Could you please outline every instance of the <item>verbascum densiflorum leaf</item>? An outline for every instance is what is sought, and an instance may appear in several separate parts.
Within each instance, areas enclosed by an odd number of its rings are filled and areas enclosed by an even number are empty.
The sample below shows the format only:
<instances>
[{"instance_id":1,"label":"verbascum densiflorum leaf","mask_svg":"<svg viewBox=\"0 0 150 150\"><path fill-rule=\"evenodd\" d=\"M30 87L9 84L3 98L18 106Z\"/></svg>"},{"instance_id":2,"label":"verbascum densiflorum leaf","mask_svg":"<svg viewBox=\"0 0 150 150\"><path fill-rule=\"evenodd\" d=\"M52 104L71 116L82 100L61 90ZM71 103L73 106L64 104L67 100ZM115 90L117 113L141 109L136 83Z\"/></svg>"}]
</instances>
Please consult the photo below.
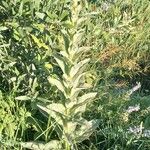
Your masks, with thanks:
<instances>
[{"instance_id":1,"label":"verbascum densiflorum leaf","mask_svg":"<svg viewBox=\"0 0 150 150\"><path fill-rule=\"evenodd\" d=\"M84 53L88 52L91 48L92 47L88 47L84 46L83 47L75 48L72 49L71 53L73 61L77 59L77 61L79 57L80 59L80 56Z\"/></svg>"},{"instance_id":2,"label":"verbascum densiflorum leaf","mask_svg":"<svg viewBox=\"0 0 150 150\"><path fill-rule=\"evenodd\" d=\"M50 84L54 85L65 95L66 94L66 90L64 85L63 82L62 82L58 79L52 77L48 77L48 80Z\"/></svg>"},{"instance_id":3,"label":"verbascum densiflorum leaf","mask_svg":"<svg viewBox=\"0 0 150 150\"><path fill-rule=\"evenodd\" d=\"M43 106L39 104L37 105L41 110L45 112L50 116L55 119L55 120L58 124L63 126L64 124L64 120L67 118L65 114L66 114L66 109L62 104L58 103L52 103L54 104L50 104L46 106Z\"/></svg>"},{"instance_id":4,"label":"verbascum densiflorum leaf","mask_svg":"<svg viewBox=\"0 0 150 150\"><path fill-rule=\"evenodd\" d=\"M35 142L21 142L20 145L24 148L30 149L33 150L62 150L62 146L60 141L54 140L51 141L47 143Z\"/></svg>"},{"instance_id":5,"label":"verbascum densiflorum leaf","mask_svg":"<svg viewBox=\"0 0 150 150\"><path fill-rule=\"evenodd\" d=\"M76 140L76 144L78 142L81 142L85 140L86 138L87 140L99 125L99 123L100 121L96 119L90 120L92 121L88 121L84 119L83 120L80 125L80 127L76 132L75 130L74 136L75 134L74 139L75 142Z\"/></svg>"},{"instance_id":6,"label":"verbascum densiflorum leaf","mask_svg":"<svg viewBox=\"0 0 150 150\"><path fill-rule=\"evenodd\" d=\"M78 76L78 77L73 80L72 81L72 88L74 88L74 89L83 85L83 80L84 82L83 78L86 74L86 72L82 73Z\"/></svg>"},{"instance_id":7,"label":"verbascum densiflorum leaf","mask_svg":"<svg viewBox=\"0 0 150 150\"><path fill-rule=\"evenodd\" d=\"M80 43L81 43L84 33L84 30L82 29L80 30L76 33L74 34L72 43L74 47L75 46L78 46L79 44Z\"/></svg>"},{"instance_id":8,"label":"verbascum densiflorum leaf","mask_svg":"<svg viewBox=\"0 0 150 150\"><path fill-rule=\"evenodd\" d=\"M69 73L71 78L74 79L72 78L76 78L76 76L77 76L82 73L83 73L83 72L85 68L84 69L85 65L91 60L88 58L86 59L85 59L82 61L81 61L73 66L70 71L70 73Z\"/></svg>"},{"instance_id":9,"label":"verbascum densiflorum leaf","mask_svg":"<svg viewBox=\"0 0 150 150\"><path fill-rule=\"evenodd\" d=\"M62 30L61 29L61 34L63 38L64 48L67 54L69 54L68 47L69 49L70 43L70 38L67 32L68 31Z\"/></svg>"},{"instance_id":10,"label":"verbascum densiflorum leaf","mask_svg":"<svg viewBox=\"0 0 150 150\"><path fill-rule=\"evenodd\" d=\"M69 70L69 65L67 61L68 60L64 58L66 57L61 57L61 56L57 54L57 55L54 56L55 59L61 69L62 70L64 74L68 74Z\"/></svg>"},{"instance_id":11,"label":"verbascum densiflorum leaf","mask_svg":"<svg viewBox=\"0 0 150 150\"><path fill-rule=\"evenodd\" d=\"M70 93L66 95L66 98L69 98L71 101L77 98L80 92L86 89L88 89L92 87L91 84L84 84L86 83L83 84L78 87L74 88L75 87L71 88L71 89Z\"/></svg>"},{"instance_id":12,"label":"verbascum densiflorum leaf","mask_svg":"<svg viewBox=\"0 0 150 150\"><path fill-rule=\"evenodd\" d=\"M63 131L67 131L68 137L70 135L76 130L77 122L76 122L71 121L67 122L67 129ZM65 134L66 134L66 133L65 132Z\"/></svg>"},{"instance_id":13,"label":"verbascum densiflorum leaf","mask_svg":"<svg viewBox=\"0 0 150 150\"><path fill-rule=\"evenodd\" d=\"M85 94L82 96L78 98L77 99L76 105L75 103L71 109L70 108L70 113L75 113L75 114L79 112L84 112L86 108L86 105L91 102L92 102L95 97L97 94L96 92L92 92L94 93L89 93Z\"/></svg>"},{"instance_id":14,"label":"verbascum densiflorum leaf","mask_svg":"<svg viewBox=\"0 0 150 150\"><path fill-rule=\"evenodd\" d=\"M89 93L85 94L82 96L78 98L78 103L80 104L89 102L93 101L93 100L97 94L97 92L91 92L93 93Z\"/></svg>"}]
</instances>

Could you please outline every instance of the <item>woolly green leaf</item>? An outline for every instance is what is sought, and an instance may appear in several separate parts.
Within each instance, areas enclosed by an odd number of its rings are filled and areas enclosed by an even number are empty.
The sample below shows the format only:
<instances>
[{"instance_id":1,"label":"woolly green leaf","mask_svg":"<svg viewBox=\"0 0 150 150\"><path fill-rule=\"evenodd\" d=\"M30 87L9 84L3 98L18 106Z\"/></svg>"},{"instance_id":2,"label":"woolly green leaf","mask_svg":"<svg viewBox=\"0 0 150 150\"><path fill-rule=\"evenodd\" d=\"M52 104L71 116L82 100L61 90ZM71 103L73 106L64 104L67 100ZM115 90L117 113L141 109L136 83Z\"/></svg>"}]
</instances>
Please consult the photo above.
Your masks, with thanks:
<instances>
[{"instance_id":1,"label":"woolly green leaf","mask_svg":"<svg viewBox=\"0 0 150 150\"><path fill-rule=\"evenodd\" d=\"M37 11L39 11L41 0L34 0L34 5Z\"/></svg>"},{"instance_id":2,"label":"woolly green leaf","mask_svg":"<svg viewBox=\"0 0 150 150\"><path fill-rule=\"evenodd\" d=\"M81 73L83 72L84 68L83 68L85 65L86 64L91 60L88 58L84 60L79 62L79 63L75 65L71 68L70 75L72 78L78 73L82 74ZM80 72L79 73L79 71L80 71Z\"/></svg>"},{"instance_id":3,"label":"woolly green leaf","mask_svg":"<svg viewBox=\"0 0 150 150\"><path fill-rule=\"evenodd\" d=\"M78 99L76 104L72 107L70 111L72 112L70 113L73 113L84 112L86 108L86 104L93 100L95 97L97 93L96 92L85 94L79 98Z\"/></svg>"},{"instance_id":4,"label":"woolly green leaf","mask_svg":"<svg viewBox=\"0 0 150 150\"><path fill-rule=\"evenodd\" d=\"M65 112L65 108L62 104L58 103L54 103L46 106L48 107L47 108L57 113L59 113L64 114Z\"/></svg>"},{"instance_id":5,"label":"woolly green leaf","mask_svg":"<svg viewBox=\"0 0 150 150\"><path fill-rule=\"evenodd\" d=\"M75 135L75 141L78 142L82 142L84 140L89 138L90 136L95 130L99 125L99 120L93 120L89 121L85 120L84 121L78 131L75 132L76 137Z\"/></svg>"},{"instance_id":6,"label":"woolly green leaf","mask_svg":"<svg viewBox=\"0 0 150 150\"><path fill-rule=\"evenodd\" d=\"M73 83L73 88L75 89L76 88L82 83L83 79L81 78L87 73L83 73L81 74L76 78L74 78L76 79L72 81Z\"/></svg>"},{"instance_id":7,"label":"woolly green leaf","mask_svg":"<svg viewBox=\"0 0 150 150\"><path fill-rule=\"evenodd\" d=\"M49 149L56 150L62 150L62 146L60 141L54 140L53 140L49 142L45 145L45 149L43 150L51 150Z\"/></svg>"},{"instance_id":8,"label":"woolly green leaf","mask_svg":"<svg viewBox=\"0 0 150 150\"><path fill-rule=\"evenodd\" d=\"M87 17L82 17L78 19L77 22L77 26L79 26L87 20Z\"/></svg>"},{"instance_id":9,"label":"woolly green leaf","mask_svg":"<svg viewBox=\"0 0 150 150\"><path fill-rule=\"evenodd\" d=\"M7 27L3 26L1 26L0 29L0 31L4 31L8 29Z\"/></svg>"},{"instance_id":10,"label":"woolly green leaf","mask_svg":"<svg viewBox=\"0 0 150 150\"><path fill-rule=\"evenodd\" d=\"M21 146L24 148L30 149L33 150L61 150L62 147L60 141L54 140L51 141L47 143L35 142L21 142Z\"/></svg>"},{"instance_id":11,"label":"woolly green leaf","mask_svg":"<svg viewBox=\"0 0 150 150\"><path fill-rule=\"evenodd\" d=\"M53 77L48 77L48 79L49 83L50 83L56 86L59 90L65 94L65 88L62 82L58 79L52 78Z\"/></svg>"},{"instance_id":12,"label":"woolly green leaf","mask_svg":"<svg viewBox=\"0 0 150 150\"><path fill-rule=\"evenodd\" d=\"M69 15L68 11L63 11L63 12L60 17L59 17L61 21L66 21L67 16Z\"/></svg>"},{"instance_id":13,"label":"woolly green leaf","mask_svg":"<svg viewBox=\"0 0 150 150\"><path fill-rule=\"evenodd\" d=\"M97 94L96 92L92 92L94 93L89 93L85 94L78 99L78 103L82 104L83 103L89 102L90 99L90 101L94 99Z\"/></svg>"},{"instance_id":14,"label":"woolly green leaf","mask_svg":"<svg viewBox=\"0 0 150 150\"><path fill-rule=\"evenodd\" d=\"M61 56L57 55L54 56L54 57L62 71L63 71L64 74L68 74L68 67L67 66L69 65L65 64L68 62L65 62L63 58Z\"/></svg>"},{"instance_id":15,"label":"woolly green leaf","mask_svg":"<svg viewBox=\"0 0 150 150\"><path fill-rule=\"evenodd\" d=\"M81 47L77 50L76 55L80 54L84 52L88 52L91 48L91 47L84 46L82 47Z\"/></svg>"},{"instance_id":16,"label":"woolly green leaf","mask_svg":"<svg viewBox=\"0 0 150 150\"><path fill-rule=\"evenodd\" d=\"M68 54L69 43L70 44L69 36L68 36L66 31L64 30L61 31L62 34L65 46L65 49Z\"/></svg>"},{"instance_id":17,"label":"woolly green leaf","mask_svg":"<svg viewBox=\"0 0 150 150\"><path fill-rule=\"evenodd\" d=\"M46 106L43 106L38 104L37 106L41 109L46 112L54 118L55 118L56 115L54 114L59 114L64 115L65 109L65 108L62 104L56 103L51 104Z\"/></svg>"},{"instance_id":18,"label":"woolly green leaf","mask_svg":"<svg viewBox=\"0 0 150 150\"><path fill-rule=\"evenodd\" d=\"M78 59L82 54L83 53L88 52L91 48L92 47L88 47L82 46L84 47L78 47L80 48L76 47L78 48L72 48L72 50L70 50L70 54L72 58L72 61L78 60Z\"/></svg>"},{"instance_id":19,"label":"woolly green leaf","mask_svg":"<svg viewBox=\"0 0 150 150\"><path fill-rule=\"evenodd\" d=\"M72 88L71 91L70 95L69 96L69 97L71 100L72 101L77 98L78 94L84 89L86 88Z\"/></svg>"},{"instance_id":20,"label":"woolly green leaf","mask_svg":"<svg viewBox=\"0 0 150 150\"><path fill-rule=\"evenodd\" d=\"M62 104L56 103L52 103L54 104L46 105L48 106L37 105L40 109L44 111L48 114L53 118L57 121L56 122L60 124L61 125L63 125L63 120L65 119L63 119L65 115L65 108Z\"/></svg>"},{"instance_id":21,"label":"woolly green leaf","mask_svg":"<svg viewBox=\"0 0 150 150\"><path fill-rule=\"evenodd\" d=\"M84 33L82 29L81 31L78 31L73 37L73 43L76 47L80 42L81 44L82 38Z\"/></svg>"},{"instance_id":22,"label":"woolly green leaf","mask_svg":"<svg viewBox=\"0 0 150 150\"><path fill-rule=\"evenodd\" d=\"M22 142L21 145L23 148L27 148L33 150L44 150L45 144L44 143L34 142Z\"/></svg>"},{"instance_id":23,"label":"woolly green leaf","mask_svg":"<svg viewBox=\"0 0 150 150\"><path fill-rule=\"evenodd\" d=\"M19 15L22 15L23 9L23 3L24 5L23 1L22 1L19 7L19 12L18 10Z\"/></svg>"},{"instance_id":24,"label":"woolly green leaf","mask_svg":"<svg viewBox=\"0 0 150 150\"><path fill-rule=\"evenodd\" d=\"M43 19L44 19L45 15L44 13L37 12L35 13L38 18Z\"/></svg>"},{"instance_id":25,"label":"woolly green leaf","mask_svg":"<svg viewBox=\"0 0 150 150\"><path fill-rule=\"evenodd\" d=\"M77 125L77 122L68 122L67 125L68 129L67 132L68 134L72 134L75 130Z\"/></svg>"},{"instance_id":26,"label":"woolly green leaf","mask_svg":"<svg viewBox=\"0 0 150 150\"><path fill-rule=\"evenodd\" d=\"M60 54L65 57L68 58L69 56L67 52L65 51L60 51Z\"/></svg>"},{"instance_id":27,"label":"woolly green leaf","mask_svg":"<svg viewBox=\"0 0 150 150\"><path fill-rule=\"evenodd\" d=\"M84 105L80 105L82 106L75 104L70 110L71 115L72 114L76 114L76 115L84 113L86 110L86 104Z\"/></svg>"},{"instance_id":28,"label":"woolly green leaf","mask_svg":"<svg viewBox=\"0 0 150 150\"><path fill-rule=\"evenodd\" d=\"M68 98L70 98L72 100L76 99L78 95L82 90L86 89L91 88L91 86L87 84L85 84L81 86L76 88L72 88L70 94L69 96L68 94Z\"/></svg>"},{"instance_id":29,"label":"woolly green leaf","mask_svg":"<svg viewBox=\"0 0 150 150\"><path fill-rule=\"evenodd\" d=\"M31 100L31 98L27 96L19 96L14 99L16 100L21 100L22 101Z\"/></svg>"}]
</instances>

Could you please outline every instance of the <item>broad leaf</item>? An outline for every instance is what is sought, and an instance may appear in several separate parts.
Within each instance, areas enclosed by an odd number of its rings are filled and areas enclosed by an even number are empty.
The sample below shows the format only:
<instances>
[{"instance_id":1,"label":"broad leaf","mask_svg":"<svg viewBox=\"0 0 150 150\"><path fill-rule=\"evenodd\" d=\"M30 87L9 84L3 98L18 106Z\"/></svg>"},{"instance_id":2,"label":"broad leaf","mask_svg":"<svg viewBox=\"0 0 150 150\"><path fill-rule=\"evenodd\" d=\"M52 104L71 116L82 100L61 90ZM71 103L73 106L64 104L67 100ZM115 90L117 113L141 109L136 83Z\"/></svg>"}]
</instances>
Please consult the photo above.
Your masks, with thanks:
<instances>
[{"instance_id":1,"label":"broad leaf","mask_svg":"<svg viewBox=\"0 0 150 150\"><path fill-rule=\"evenodd\" d=\"M76 104L72 107L70 111L72 112L70 113L73 113L84 112L86 108L87 103L91 102L95 97L97 93L95 92L93 93L91 93L85 94L79 98L78 99Z\"/></svg>"},{"instance_id":2,"label":"broad leaf","mask_svg":"<svg viewBox=\"0 0 150 150\"><path fill-rule=\"evenodd\" d=\"M77 22L77 26L79 26L87 20L87 17L82 17L78 19Z\"/></svg>"},{"instance_id":3,"label":"broad leaf","mask_svg":"<svg viewBox=\"0 0 150 150\"><path fill-rule=\"evenodd\" d=\"M65 108L62 104L58 103L53 103L49 105L47 105L47 108L55 112L63 114L65 113Z\"/></svg>"},{"instance_id":4,"label":"broad leaf","mask_svg":"<svg viewBox=\"0 0 150 150\"><path fill-rule=\"evenodd\" d=\"M67 60L65 61L61 56L57 55L54 56L54 57L62 71L63 71L64 74L68 74L68 67Z\"/></svg>"},{"instance_id":5,"label":"broad leaf","mask_svg":"<svg viewBox=\"0 0 150 150\"><path fill-rule=\"evenodd\" d=\"M23 1L22 1L19 7L19 11L18 12L21 17L23 10L23 5L24 5Z\"/></svg>"},{"instance_id":6,"label":"broad leaf","mask_svg":"<svg viewBox=\"0 0 150 150\"><path fill-rule=\"evenodd\" d=\"M78 98L78 103L80 103L80 104L88 102L94 99L97 94L96 92L92 92L94 93L89 93L85 94L82 96Z\"/></svg>"},{"instance_id":7,"label":"broad leaf","mask_svg":"<svg viewBox=\"0 0 150 150\"><path fill-rule=\"evenodd\" d=\"M73 87L71 90L70 95L68 95L68 99L69 98L72 100L76 98L77 98L78 95L82 90L87 89L92 87L92 86L88 84L84 84L80 86L75 88Z\"/></svg>"},{"instance_id":8,"label":"broad leaf","mask_svg":"<svg viewBox=\"0 0 150 150\"><path fill-rule=\"evenodd\" d=\"M32 99L28 96L19 96L14 99L16 100L20 100L23 101L30 100Z\"/></svg>"},{"instance_id":9,"label":"broad leaf","mask_svg":"<svg viewBox=\"0 0 150 150\"><path fill-rule=\"evenodd\" d=\"M79 114L84 113L86 110L86 104L84 105L79 106L81 105L74 105L78 107L73 107L76 108L71 110L72 112L70 113Z\"/></svg>"},{"instance_id":10,"label":"broad leaf","mask_svg":"<svg viewBox=\"0 0 150 150\"><path fill-rule=\"evenodd\" d=\"M67 125L68 129L67 132L68 134L72 134L75 130L77 125L77 122L75 122L71 121L73 122L68 122Z\"/></svg>"},{"instance_id":11,"label":"broad leaf","mask_svg":"<svg viewBox=\"0 0 150 150\"><path fill-rule=\"evenodd\" d=\"M75 65L71 68L70 75L72 78L78 73L79 74L80 73L81 74L82 73L84 69L83 70L83 66L85 66L85 64L86 64L91 60L88 58L84 60L79 62L79 63ZM80 72L79 73L79 71L80 71Z\"/></svg>"},{"instance_id":12,"label":"broad leaf","mask_svg":"<svg viewBox=\"0 0 150 150\"><path fill-rule=\"evenodd\" d=\"M73 44L74 46L78 46L79 43L81 43L84 33L82 29L81 31L78 31L73 37Z\"/></svg>"},{"instance_id":13,"label":"broad leaf","mask_svg":"<svg viewBox=\"0 0 150 150\"><path fill-rule=\"evenodd\" d=\"M75 136L76 134L75 138L76 143L77 142L81 142L84 141L84 140L89 138L90 136L95 130L99 125L99 120L95 119L97 120L93 120L89 121L85 120L84 121L78 131L76 131Z\"/></svg>"},{"instance_id":14,"label":"broad leaf","mask_svg":"<svg viewBox=\"0 0 150 150\"><path fill-rule=\"evenodd\" d=\"M62 34L65 46L66 53L68 54L68 50L70 42L69 37L69 36L65 30L61 30L61 34Z\"/></svg>"},{"instance_id":15,"label":"broad leaf","mask_svg":"<svg viewBox=\"0 0 150 150\"><path fill-rule=\"evenodd\" d=\"M78 87L80 87L78 86L82 83L83 79L83 76L87 73L83 73L81 74L76 78L74 78L76 79L72 81L73 83L72 84L74 89Z\"/></svg>"},{"instance_id":16,"label":"broad leaf","mask_svg":"<svg viewBox=\"0 0 150 150\"><path fill-rule=\"evenodd\" d=\"M65 94L65 88L62 82L58 79L52 78L53 77L48 77L48 79L49 83L50 83L56 86L59 90Z\"/></svg>"},{"instance_id":17,"label":"broad leaf","mask_svg":"<svg viewBox=\"0 0 150 150\"><path fill-rule=\"evenodd\" d=\"M8 29L7 27L3 26L1 26L0 29L0 31L4 31Z\"/></svg>"},{"instance_id":18,"label":"broad leaf","mask_svg":"<svg viewBox=\"0 0 150 150\"><path fill-rule=\"evenodd\" d=\"M45 15L44 13L37 12L35 13L38 18L43 19L44 19Z\"/></svg>"},{"instance_id":19,"label":"broad leaf","mask_svg":"<svg viewBox=\"0 0 150 150\"><path fill-rule=\"evenodd\" d=\"M63 123L65 116L65 108L62 104L56 103L51 104L46 106L43 106L38 104L37 106L42 110L44 111L53 118L55 119L58 124L63 125Z\"/></svg>"},{"instance_id":20,"label":"broad leaf","mask_svg":"<svg viewBox=\"0 0 150 150\"><path fill-rule=\"evenodd\" d=\"M69 97L71 101L72 101L77 98L78 94L84 89L86 88L72 88L71 91L70 95L68 95L68 99Z\"/></svg>"},{"instance_id":21,"label":"broad leaf","mask_svg":"<svg viewBox=\"0 0 150 150\"><path fill-rule=\"evenodd\" d=\"M33 150L44 150L45 144L40 142L22 142L20 143L23 148L25 148Z\"/></svg>"},{"instance_id":22,"label":"broad leaf","mask_svg":"<svg viewBox=\"0 0 150 150\"><path fill-rule=\"evenodd\" d=\"M38 12L40 8L40 4L42 0L34 0L34 7L35 7Z\"/></svg>"},{"instance_id":23,"label":"broad leaf","mask_svg":"<svg viewBox=\"0 0 150 150\"><path fill-rule=\"evenodd\" d=\"M49 47L35 36L32 34L30 34L32 38L39 48L43 47L44 49L49 50Z\"/></svg>"},{"instance_id":24,"label":"broad leaf","mask_svg":"<svg viewBox=\"0 0 150 150\"><path fill-rule=\"evenodd\" d=\"M90 47L84 47L86 46L80 47L76 46L71 49L73 50L70 50L70 54L72 59L72 61L77 61L78 59L78 57L79 59L82 54L83 53L89 52L88 51L92 48Z\"/></svg>"},{"instance_id":25,"label":"broad leaf","mask_svg":"<svg viewBox=\"0 0 150 150\"><path fill-rule=\"evenodd\" d=\"M61 150L62 148L61 142L56 140L53 140L47 143L35 142L21 142L20 145L24 148L30 149L33 150Z\"/></svg>"}]
</instances>

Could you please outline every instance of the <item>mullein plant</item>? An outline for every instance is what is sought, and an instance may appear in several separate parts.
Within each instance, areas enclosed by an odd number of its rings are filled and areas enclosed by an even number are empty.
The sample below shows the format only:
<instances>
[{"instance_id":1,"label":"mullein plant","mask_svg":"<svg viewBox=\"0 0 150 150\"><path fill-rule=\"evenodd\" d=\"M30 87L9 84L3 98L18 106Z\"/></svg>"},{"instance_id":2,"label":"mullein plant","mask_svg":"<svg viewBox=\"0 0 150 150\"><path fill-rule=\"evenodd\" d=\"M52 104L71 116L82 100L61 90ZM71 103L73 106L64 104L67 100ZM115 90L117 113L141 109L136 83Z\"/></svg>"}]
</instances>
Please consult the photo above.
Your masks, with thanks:
<instances>
[{"instance_id":1,"label":"mullein plant","mask_svg":"<svg viewBox=\"0 0 150 150\"><path fill-rule=\"evenodd\" d=\"M87 104L93 101L97 93L95 92L85 92L85 89L92 88L85 83L85 77L87 74L86 67L90 60L90 58L86 58L81 61L81 58L86 52L90 50L90 48L82 45L82 39L85 34L84 27L81 27L81 25L87 18L80 16L83 6L87 5L87 2L83 0L77 1L79 0L72 0L70 10L71 8L71 17L70 21L71 26L67 29L61 31L61 35L59 38L59 44L61 48L60 52L54 54L54 58L62 71L62 77L60 78L49 77L48 80L52 85L56 86L61 93L63 93L63 99L57 103L50 103L46 105L42 104L37 104L38 108L43 112L49 117L49 116L54 119L57 125L55 129L59 136L60 140L53 140L47 143L43 143L29 142L21 143L22 147L31 149L46 150L55 149L53 150L61 149L72 150L77 149L76 144L81 142L89 137L99 125L99 120L95 119L89 121L82 117L82 115L86 110Z\"/></svg>"}]
</instances>

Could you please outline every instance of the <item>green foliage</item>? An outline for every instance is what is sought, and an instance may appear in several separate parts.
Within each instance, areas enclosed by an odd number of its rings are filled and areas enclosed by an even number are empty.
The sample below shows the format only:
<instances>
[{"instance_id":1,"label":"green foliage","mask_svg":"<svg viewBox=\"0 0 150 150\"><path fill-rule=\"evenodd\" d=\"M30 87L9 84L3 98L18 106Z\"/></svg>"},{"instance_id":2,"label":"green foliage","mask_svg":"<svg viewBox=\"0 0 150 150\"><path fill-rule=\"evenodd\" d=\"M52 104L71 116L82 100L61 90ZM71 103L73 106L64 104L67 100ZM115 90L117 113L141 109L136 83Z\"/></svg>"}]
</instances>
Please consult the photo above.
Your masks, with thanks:
<instances>
[{"instance_id":1,"label":"green foliage","mask_svg":"<svg viewBox=\"0 0 150 150\"><path fill-rule=\"evenodd\" d=\"M147 131L150 127L149 109L150 79L150 58L149 45L150 37L148 33L150 32L149 20L150 16L150 6L148 0L127 0L123 1L107 0L100 1L96 0L78 0L74 1L66 0L1 0L0 5L0 103L0 149L23 149L23 147L29 149L60 149L83 149L95 150L104 149L129 150L134 149L145 150L149 149L149 137L145 137ZM141 83L141 89L129 96L130 90L137 82ZM139 134L129 133L127 130L136 126L140 126L142 130ZM126 110L135 106L139 106L140 110L131 113Z\"/></svg>"},{"instance_id":2,"label":"green foliage","mask_svg":"<svg viewBox=\"0 0 150 150\"><path fill-rule=\"evenodd\" d=\"M89 87L85 86L84 87L83 73L86 74L84 71L85 69L85 65L91 60L88 58L83 60L79 60L75 56L77 52L79 56L82 54L82 50L78 52L79 46L82 41L82 38L84 34L82 30L82 35L79 31L77 24L79 24L78 21L79 14L81 10L81 4L76 3L76 1L73 1L72 8L72 14L71 18L72 22L70 23L74 24L74 26L68 30L65 36L64 43L63 55L56 54L55 57L54 55L56 61L63 72L62 79L58 79L50 77L48 79L51 84L56 86L63 94L65 98L64 101L60 99L61 103L57 103L47 104L45 107L40 104L37 105L40 109L44 111L54 119L60 128L62 128L61 133L59 133L59 138L65 142L65 148L68 149L75 146L73 145L77 143L81 142L89 137L94 131L98 126L98 120L94 120L88 121L83 118L81 114L85 112L87 103L91 102L95 97L97 93L88 93L81 96L78 95L81 94L81 93L83 89L87 89ZM46 149L47 148L43 148L48 144L44 145L39 145L42 149ZM31 144L31 149L37 149L32 146ZM37 40L36 38L36 42L40 42ZM75 47L76 51L74 52ZM65 32L65 30L62 31ZM74 85L75 82L75 87Z\"/></svg>"},{"instance_id":3,"label":"green foliage","mask_svg":"<svg viewBox=\"0 0 150 150\"><path fill-rule=\"evenodd\" d=\"M11 148L17 140L18 140L22 137L23 139L23 134L26 129L28 128L27 119L27 118L31 116L30 111L29 113L23 105L22 106L21 108L17 108L21 106L19 103L15 102L13 96L4 96L1 91L0 93L0 113L1 111L0 118L0 148L2 149L7 148L4 146L8 146L6 147Z\"/></svg>"}]
</instances>

